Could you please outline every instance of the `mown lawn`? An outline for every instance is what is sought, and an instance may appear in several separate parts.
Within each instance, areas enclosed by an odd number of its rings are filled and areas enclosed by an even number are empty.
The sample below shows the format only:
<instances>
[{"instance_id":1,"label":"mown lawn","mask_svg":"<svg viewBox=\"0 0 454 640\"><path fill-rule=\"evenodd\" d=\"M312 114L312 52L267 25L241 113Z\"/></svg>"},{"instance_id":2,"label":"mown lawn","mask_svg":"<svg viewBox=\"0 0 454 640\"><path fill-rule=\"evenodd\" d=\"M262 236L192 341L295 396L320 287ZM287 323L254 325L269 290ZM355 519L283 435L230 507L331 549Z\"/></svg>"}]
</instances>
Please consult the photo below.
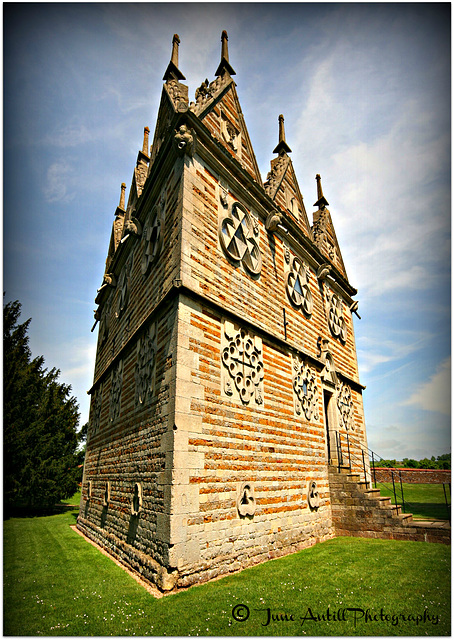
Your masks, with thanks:
<instances>
[{"instance_id":1,"label":"mown lawn","mask_svg":"<svg viewBox=\"0 0 454 640\"><path fill-rule=\"evenodd\" d=\"M403 483L403 489L405 504L405 513L412 513L415 518L422 519L449 519L451 510L447 508L445 495L442 484L423 484ZM377 488L379 488L382 496L386 496L391 497L393 505L396 503L394 496L393 487L392 483L377 483ZM397 500L397 504L402 504L400 487L400 483L396 483ZM451 500L449 487L445 487L448 503L450 506Z\"/></svg>"},{"instance_id":2,"label":"mown lawn","mask_svg":"<svg viewBox=\"0 0 454 640\"><path fill-rule=\"evenodd\" d=\"M169 635L175 636L206 635L232 636L263 635L353 636L406 635L450 635L450 547L439 544L339 538L286 557L274 560L213 582L157 599L134 581L128 574L72 530L77 514L75 510L52 516L29 518L12 518L4 523L4 635L44 636Z\"/></svg>"}]
</instances>

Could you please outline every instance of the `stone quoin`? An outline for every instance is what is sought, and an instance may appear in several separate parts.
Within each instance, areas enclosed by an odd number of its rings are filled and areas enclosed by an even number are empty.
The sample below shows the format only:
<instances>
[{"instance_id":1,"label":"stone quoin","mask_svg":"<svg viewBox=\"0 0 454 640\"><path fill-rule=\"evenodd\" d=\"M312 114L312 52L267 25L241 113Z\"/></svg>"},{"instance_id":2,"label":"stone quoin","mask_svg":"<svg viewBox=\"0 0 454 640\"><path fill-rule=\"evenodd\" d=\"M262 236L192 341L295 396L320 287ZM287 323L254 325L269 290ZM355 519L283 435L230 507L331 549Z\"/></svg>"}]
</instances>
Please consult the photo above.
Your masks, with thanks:
<instances>
[{"instance_id":1,"label":"stone quoin","mask_svg":"<svg viewBox=\"0 0 454 640\"><path fill-rule=\"evenodd\" d=\"M221 59L213 81L203 80L191 102L179 66L179 37L174 35L152 145L146 126L126 203L124 182L115 214L103 280L97 293L95 317L99 330L78 528L117 559L164 591L197 583L335 537L329 470L337 462L336 435L350 433L350 448L359 452L367 443L352 316L357 311L356 291L349 283L319 174L314 185L317 198L311 226L286 143L283 116L278 117L278 141L267 178L263 184L240 105L225 30L221 38Z\"/></svg>"}]
</instances>

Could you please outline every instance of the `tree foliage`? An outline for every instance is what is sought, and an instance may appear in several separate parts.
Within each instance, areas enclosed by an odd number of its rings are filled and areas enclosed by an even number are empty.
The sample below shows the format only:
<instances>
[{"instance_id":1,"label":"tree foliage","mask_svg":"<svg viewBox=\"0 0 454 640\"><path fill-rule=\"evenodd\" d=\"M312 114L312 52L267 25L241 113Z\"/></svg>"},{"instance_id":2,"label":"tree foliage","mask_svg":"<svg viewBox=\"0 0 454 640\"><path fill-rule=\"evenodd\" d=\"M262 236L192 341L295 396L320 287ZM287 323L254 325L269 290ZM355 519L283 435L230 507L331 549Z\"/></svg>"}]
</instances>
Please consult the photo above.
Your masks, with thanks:
<instances>
[{"instance_id":1,"label":"tree foliage","mask_svg":"<svg viewBox=\"0 0 454 640\"><path fill-rule=\"evenodd\" d=\"M438 457L433 456L430 458L425 458L418 461L417 460L405 458L401 461L397 461L394 459L381 459L375 462L375 467L402 468L427 469L444 469L448 470L451 469L451 454L444 454Z\"/></svg>"},{"instance_id":2,"label":"tree foliage","mask_svg":"<svg viewBox=\"0 0 454 640\"><path fill-rule=\"evenodd\" d=\"M49 371L44 366L43 356L33 358L29 346L28 330L31 320L18 324L22 305L17 301L4 304L4 354L3 358L4 372L4 505L7 510L12 507L40 508L51 507L63 499L70 497L77 490L80 473L81 454L77 452L79 441L77 430L79 415L76 399L70 395L71 387L58 382L60 371L54 368Z\"/></svg>"}]
</instances>

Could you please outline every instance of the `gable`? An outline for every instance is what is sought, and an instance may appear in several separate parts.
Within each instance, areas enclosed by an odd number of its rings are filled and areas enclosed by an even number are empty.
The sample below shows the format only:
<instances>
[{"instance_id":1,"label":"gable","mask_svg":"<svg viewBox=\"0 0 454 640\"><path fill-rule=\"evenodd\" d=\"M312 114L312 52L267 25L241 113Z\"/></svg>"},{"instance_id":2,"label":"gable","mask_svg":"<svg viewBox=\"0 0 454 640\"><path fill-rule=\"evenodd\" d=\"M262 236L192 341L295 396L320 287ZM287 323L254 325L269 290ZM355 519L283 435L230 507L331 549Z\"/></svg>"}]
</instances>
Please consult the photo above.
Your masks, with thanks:
<instances>
[{"instance_id":1,"label":"gable","mask_svg":"<svg viewBox=\"0 0 454 640\"><path fill-rule=\"evenodd\" d=\"M262 180L240 105L234 82L231 77L226 74L209 84L207 80L196 90L196 102L191 104L191 109L200 119L208 129L213 137L228 151L231 156L239 162L258 184L262 185Z\"/></svg>"}]
</instances>

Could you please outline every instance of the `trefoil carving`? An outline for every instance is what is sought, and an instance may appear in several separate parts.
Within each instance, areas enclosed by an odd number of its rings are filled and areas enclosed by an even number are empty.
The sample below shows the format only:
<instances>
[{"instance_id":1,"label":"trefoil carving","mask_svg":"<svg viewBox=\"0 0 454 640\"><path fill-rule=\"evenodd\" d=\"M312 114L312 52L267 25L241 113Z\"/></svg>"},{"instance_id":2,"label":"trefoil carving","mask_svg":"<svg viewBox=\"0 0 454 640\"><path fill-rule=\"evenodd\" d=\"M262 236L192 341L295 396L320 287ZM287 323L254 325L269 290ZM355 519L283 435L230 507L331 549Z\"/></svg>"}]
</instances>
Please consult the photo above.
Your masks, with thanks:
<instances>
[{"instance_id":1,"label":"trefoil carving","mask_svg":"<svg viewBox=\"0 0 454 640\"><path fill-rule=\"evenodd\" d=\"M260 274L262 263L262 259L258 242L254 237L256 231L253 219L246 208L240 202L234 202L228 216L221 219L219 227L219 237L222 249L231 260L241 263L246 270L252 275L256 276Z\"/></svg>"},{"instance_id":2,"label":"trefoil carving","mask_svg":"<svg viewBox=\"0 0 454 640\"><path fill-rule=\"evenodd\" d=\"M318 510L320 503L320 498L318 489L316 481L313 480L309 482L307 498L309 507L312 510Z\"/></svg>"},{"instance_id":3,"label":"trefoil carving","mask_svg":"<svg viewBox=\"0 0 454 640\"><path fill-rule=\"evenodd\" d=\"M256 502L254 492L254 487L253 483L249 482L247 483L242 483L239 488L237 500L237 507L238 513L241 518L245 518L247 517L252 518L256 510Z\"/></svg>"},{"instance_id":4,"label":"trefoil carving","mask_svg":"<svg viewBox=\"0 0 454 640\"><path fill-rule=\"evenodd\" d=\"M137 355L135 373L135 398L136 406L139 407L149 402L153 394L155 367L156 345L156 327L154 322L149 329L140 337L137 343Z\"/></svg>"},{"instance_id":5,"label":"trefoil carving","mask_svg":"<svg viewBox=\"0 0 454 640\"><path fill-rule=\"evenodd\" d=\"M319 399L316 372L314 368L310 367L307 362L296 356L293 360L293 380L294 402L295 412L298 416L303 415L309 421L318 421L319 417L318 409Z\"/></svg>"},{"instance_id":6,"label":"trefoil carving","mask_svg":"<svg viewBox=\"0 0 454 640\"><path fill-rule=\"evenodd\" d=\"M238 327L226 320L224 324L222 354L223 374L221 382L224 395L240 400L244 405L263 406L263 378L264 372L263 365L262 342L258 336L251 335L247 330Z\"/></svg>"},{"instance_id":7,"label":"trefoil carving","mask_svg":"<svg viewBox=\"0 0 454 640\"><path fill-rule=\"evenodd\" d=\"M287 275L286 291L291 302L297 307L301 307L306 315L310 316L312 314L313 306L313 301L312 294L309 287L309 283L310 271L307 265L302 262L299 258L294 257L291 263L290 270Z\"/></svg>"},{"instance_id":8,"label":"trefoil carving","mask_svg":"<svg viewBox=\"0 0 454 640\"><path fill-rule=\"evenodd\" d=\"M131 514L134 516L138 516L142 509L143 498L142 497L142 483L135 483L133 491L133 495L131 501Z\"/></svg>"},{"instance_id":9,"label":"trefoil carving","mask_svg":"<svg viewBox=\"0 0 454 640\"><path fill-rule=\"evenodd\" d=\"M120 412L121 400L121 395L123 380L123 362L121 359L111 373L111 381L110 404L110 420L112 421L116 420L119 416Z\"/></svg>"}]
</instances>

